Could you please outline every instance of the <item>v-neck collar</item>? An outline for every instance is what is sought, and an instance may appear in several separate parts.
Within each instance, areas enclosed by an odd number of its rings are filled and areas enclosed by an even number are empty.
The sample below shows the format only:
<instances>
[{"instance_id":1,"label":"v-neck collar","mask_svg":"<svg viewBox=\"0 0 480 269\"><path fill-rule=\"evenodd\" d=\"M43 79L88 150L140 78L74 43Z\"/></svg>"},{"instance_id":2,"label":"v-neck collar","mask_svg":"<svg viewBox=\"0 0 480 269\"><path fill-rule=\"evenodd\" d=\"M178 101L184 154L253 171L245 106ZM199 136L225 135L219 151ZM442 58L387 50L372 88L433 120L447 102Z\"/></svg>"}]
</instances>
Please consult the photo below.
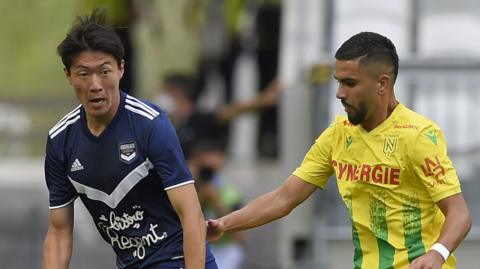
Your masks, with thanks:
<instances>
[{"instance_id":1,"label":"v-neck collar","mask_svg":"<svg viewBox=\"0 0 480 269\"><path fill-rule=\"evenodd\" d=\"M368 132L360 125L358 125L358 129L360 132L361 133L365 135L373 135L379 132L381 132L389 126L389 122L393 121L397 114L404 108L403 104L399 102L390 115L381 123L373 129L372 130Z\"/></svg>"},{"instance_id":2,"label":"v-neck collar","mask_svg":"<svg viewBox=\"0 0 480 269\"><path fill-rule=\"evenodd\" d=\"M87 122L86 112L83 106L81 108L81 118L82 128L86 136L90 139L97 142L97 141L101 141L103 137L105 137L108 133L112 132L110 131L124 112L123 108L125 103L126 94L122 92L120 92L120 99L119 106L116 113L110 122L102 132L99 136L95 136L90 130L88 127Z\"/></svg>"}]
</instances>

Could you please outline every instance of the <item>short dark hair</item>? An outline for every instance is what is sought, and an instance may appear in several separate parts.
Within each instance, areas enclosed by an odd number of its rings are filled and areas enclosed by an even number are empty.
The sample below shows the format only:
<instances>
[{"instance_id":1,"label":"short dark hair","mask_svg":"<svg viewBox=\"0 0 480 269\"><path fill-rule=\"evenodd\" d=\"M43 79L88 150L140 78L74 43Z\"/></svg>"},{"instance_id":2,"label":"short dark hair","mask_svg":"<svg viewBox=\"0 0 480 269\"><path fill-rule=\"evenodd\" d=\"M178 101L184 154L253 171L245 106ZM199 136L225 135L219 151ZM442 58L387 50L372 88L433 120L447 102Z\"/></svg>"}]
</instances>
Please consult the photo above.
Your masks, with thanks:
<instances>
[{"instance_id":1,"label":"short dark hair","mask_svg":"<svg viewBox=\"0 0 480 269\"><path fill-rule=\"evenodd\" d=\"M399 62L399 58L395 46L391 40L384 36L373 32L362 32L353 36L343 43L337 51L334 57L338 60L351 60L363 57L360 60L360 64L367 64L373 62L380 62L389 65L393 67L393 81L395 81L398 74Z\"/></svg>"},{"instance_id":2,"label":"short dark hair","mask_svg":"<svg viewBox=\"0 0 480 269\"><path fill-rule=\"evenodd\" d=\"M112 55L120 66L122 60L123 60L125 52L124 47L120 38L110 26L106 24L106 14L104 10L94 9L90 16L77 16L76 21L63 41L57 46L57 52L61 58L65 67L69 72L74 57L75 57L80 53L86 51L100 51Z\"/></svg>"}]
</instances>

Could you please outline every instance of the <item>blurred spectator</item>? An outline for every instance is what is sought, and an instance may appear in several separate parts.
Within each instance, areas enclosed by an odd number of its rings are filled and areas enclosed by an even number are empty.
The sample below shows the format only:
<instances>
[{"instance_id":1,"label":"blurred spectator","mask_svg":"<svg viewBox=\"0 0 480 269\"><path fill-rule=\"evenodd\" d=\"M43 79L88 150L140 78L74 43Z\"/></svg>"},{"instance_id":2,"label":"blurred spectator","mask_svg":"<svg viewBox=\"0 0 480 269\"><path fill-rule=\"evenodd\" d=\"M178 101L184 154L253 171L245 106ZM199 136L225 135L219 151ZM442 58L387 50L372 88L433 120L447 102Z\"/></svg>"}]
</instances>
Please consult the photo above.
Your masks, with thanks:
<instances>
[{"instance_id":1,"label":"blurred spectator","mask_svg":"<svg viewBox=\"0 0 480 269\"><path fill-rule=\"evenodd\" d=\"M238 191L220 178L220 173L224 166L224 162L225 156L223 148L215 141L207 140L197 141L193 147L190 157L187 161L192 174L196 181L195 185L204 214L207 219L212 218L218 218L242 207L242 198ZM245 234L244 232L239 232L225 237L211 246L218 266L223 269L239 269L245 256L243 245Z\"/></svg>"},{"instance_id":2,"label":"blurred spectator","mask_svg":"<svg viewBox=\"0 0 480 269\"><path fill-rule=\"evenodd\" d=\"M281 15L281 0L259 0L255 21L256 53L259 76L259 89L264 89L273 78L277 76L278 68ZM277 106L265 110L261 115L260 120L259 140L258 143L260 153L264 156L269 157L276 157L278 154L278 117Z\"/></svg>"},{"instance_id":3,"label":"blurred spectator","mask_svg":"<svg viewBox=\"0 0 480 269\"><path fill-rule=\"evenodd\" d=\"M158 97L156 101L162 109L167 111L176 129L185 154L188 158L195 142L204 139L215 140L224 150L227 146L228 128L228 123L233 119L243 113L257 111L273 106L277 103L280 87L277 79L273 80L261 94L251 100L226 104L222 107L215 110L206 112L198 110L196 106L196 102L198 98L198 93L196 81L192 78L179 74L172 74L165 79L162 92Z\"/></svg>"},{"instance_id":4,"label":"blurred spectator","mask_svg":"<svg viewBox=\"0 0 480 269\"><path fill-rule=\"evenodd\" d=\"M203 48L199 71L200 84L204 85L212 74L220 74L224 87L225 102L232 102L235 77L234 79L235 70L238 65L238 58L246 55L254 61L258 72L258 89L263 90L278 73L278 63L281 11L281 0L231 0L227 1L209 1L205 8L206 15L202 44ZM277 157L277 110L275 105L260 113L259 140L258 139L259 152L263 157Z\"/></svg>"}]
</instances>

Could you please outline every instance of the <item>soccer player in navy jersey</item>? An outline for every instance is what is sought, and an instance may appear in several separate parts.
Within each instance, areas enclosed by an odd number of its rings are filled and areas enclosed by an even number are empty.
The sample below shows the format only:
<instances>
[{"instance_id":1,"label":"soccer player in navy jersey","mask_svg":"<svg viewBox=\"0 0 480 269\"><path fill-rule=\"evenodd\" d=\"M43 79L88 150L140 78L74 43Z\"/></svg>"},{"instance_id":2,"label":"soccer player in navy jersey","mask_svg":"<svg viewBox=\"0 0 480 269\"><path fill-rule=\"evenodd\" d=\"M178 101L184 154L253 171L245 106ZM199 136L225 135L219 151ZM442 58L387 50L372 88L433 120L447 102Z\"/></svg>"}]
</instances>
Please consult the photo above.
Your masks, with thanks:
<instances>
[{"instance_id":1,"label":"soccer player in navy jersey","mask_svg":"<svg viewBox=\"0 0 480 269\"><path fill-rule=\"evenodd\" d=\"M48 133L45 162L45 177L49 192L50 222L44 245L44 268L68 268L72 252L74 213L73 201L79 196L92 217L96 227L103 238L111 245L117 256L117 268L138 268L161 269L166 268L211 269L218 268L205 240L206 228L191 174L188 169L174 129L165 113L147 101L140 100L120 91L119 83L124 71L124 51L121 41L111 28L105 24L105 14L96 10L90 16L77 18L77 22L57 48L65 68L65 74L81 104L61 119Z\"/></svg>"}]
</instances>

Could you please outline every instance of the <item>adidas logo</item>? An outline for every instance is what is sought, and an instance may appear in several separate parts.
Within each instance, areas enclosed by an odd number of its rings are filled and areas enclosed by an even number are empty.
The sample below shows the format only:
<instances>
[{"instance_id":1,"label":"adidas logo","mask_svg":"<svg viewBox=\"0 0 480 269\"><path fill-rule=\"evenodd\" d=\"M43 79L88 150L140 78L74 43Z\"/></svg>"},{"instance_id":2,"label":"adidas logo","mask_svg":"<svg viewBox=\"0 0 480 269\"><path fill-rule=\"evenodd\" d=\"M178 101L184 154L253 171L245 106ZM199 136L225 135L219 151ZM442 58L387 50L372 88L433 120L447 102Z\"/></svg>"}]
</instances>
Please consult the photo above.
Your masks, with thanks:
<instances>
[{"instance_id":1,"label":"adidas logo","mask_svg":"<svg viewBox=\"0 0 480 269\"><path fill-rule=\"evenodd\" d=\"M72 165L70 171L72 172L82 170L85 168L83 166L78 159L75 159L75 160Z\"/></svg>"}]
</instances>

